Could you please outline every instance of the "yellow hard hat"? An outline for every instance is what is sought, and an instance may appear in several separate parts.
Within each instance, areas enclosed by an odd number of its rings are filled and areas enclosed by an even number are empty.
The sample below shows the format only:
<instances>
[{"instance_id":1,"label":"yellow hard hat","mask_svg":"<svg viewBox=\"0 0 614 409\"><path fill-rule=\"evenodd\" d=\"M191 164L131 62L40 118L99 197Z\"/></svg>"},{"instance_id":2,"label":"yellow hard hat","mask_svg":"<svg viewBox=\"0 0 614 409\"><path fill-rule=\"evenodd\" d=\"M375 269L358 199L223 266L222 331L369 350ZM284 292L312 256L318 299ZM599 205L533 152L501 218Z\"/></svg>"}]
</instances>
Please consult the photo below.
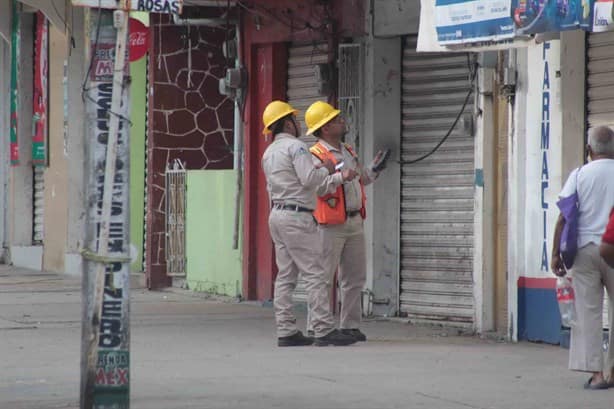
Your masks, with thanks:
<instances>
[{"instance_id":1,"label":"yellow hard hat","mask_svg":"<svg viewBox=\"0 0 614 409\"><path fill-rule=\"evenodd\" d=\"M309 107L305 113L305 121L308 128L307 135L310 135L319 129L334 118L339 115L341 111L336 109L328 103L321 101L317 101Z\"/></svg>"},{"instance_id":2,"label":"yellow hard hat","mask_svg":"<svg viewBox=\"0 0 614 409\"><path fill-rule=\"evenodd\" d=\"M268 104L264 111L263 110L262 118L264 126L263 134L266 134L272 131L268 128L280 119L290 114L296 115L299 112L289 104L283 101L275 100Z\"/></svg>"}]
</instances>

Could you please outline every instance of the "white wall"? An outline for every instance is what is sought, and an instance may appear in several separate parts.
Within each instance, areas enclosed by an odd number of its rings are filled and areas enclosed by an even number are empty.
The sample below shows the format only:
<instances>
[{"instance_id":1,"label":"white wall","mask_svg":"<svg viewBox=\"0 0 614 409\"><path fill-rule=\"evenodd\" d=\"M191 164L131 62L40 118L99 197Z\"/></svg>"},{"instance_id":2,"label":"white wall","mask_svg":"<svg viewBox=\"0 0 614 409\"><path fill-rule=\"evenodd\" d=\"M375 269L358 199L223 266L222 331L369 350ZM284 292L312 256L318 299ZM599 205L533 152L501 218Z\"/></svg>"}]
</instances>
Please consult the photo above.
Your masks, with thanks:
<instances>
[{"instance_id":1,"label":"white wall","mask_svg":"<svg viewBox=\"0 0 614 409\"><path fill-rule=\"evenodd\" d=\"M49 128L47 145L48 163L44 175L44 205L43 270L64 273L68 210L69 204L67 192L68 168L68 158L65 152L64 129L64 80L65 63L68 53L68 37L54 25L49 25L49 65L48 74L49 78L48 117Z\"/></svg>"},{"instance_id":2,"label":"white wall","mask_svg":"<svg viewBox=\"0 0 614 409\"><path fill-rule=\"evenodd\" d=\"M73 7L71 13L72 32L75 39L75 46L68 57L68 110L66 114L69 119L66 151L69 158L68 165L68 220L65 261L65 273L72 275L82 275L81 251L85 235L85 150L84 105L82 101L82 82L85 75L86 60L85 55L85 44L88 37L85 35L84 16L85 12L83 7Z\"/></svg>"},{"instance_id":3,"label":"white wall","mask_svg":"<svg viewBox=\"0 0 614 409\"><path fill-rule=\"evenodd\" d=\"M510 335L512 339L517 340L518 282L519 277L543 279L554 278L550 270L551 253L554 228L559 212L556 202L569 171L582 163L584 134L584 77L585 73L584 44L584 32L570 32L561 34L561 39L517 50L517 81L513 127L509 144L510 157L509 166L509 241L508 250ZM549 132L541 131L549 126Z\"/></svg>"},{"instance_id":4,"label":"white wall","mask_svg":"<svg viewBox=\"0 0 614 409\"><path fill-rule=\"evenodd\" d=\"M517 282L518 278L525 269L525 250L524 246L525 226L524 220L525 205L525 190L523 182L525 178L526 145L525 138L527 124L526 120L527 88L529 72L528 68L527 49L522 48L515 51L517 76L516 81L516 89L513 112L511 117L508 144L508 201L508 323L510 340L518 340L518 293Z\"/></svg>"},{"instance_id":5,"label":"white wall","mask_svg":"<svg viewBox=\"0 0 614 409\"><path fill-rule=\"evenodd\" d=\"M494 302L495 288L494 282L495 262L495 217L496 205L495 194L496 190L495 151L495 125L496 121L494 107L495 68L489 68L485 61L493 55L486 56L482 54L480 59L482 67L478 72L476 92L474 96L476 102L475 117L476 124L475 131L475 160L474 164L476 173L482 172L482 184L476 180L475 189L474 213L473 271L475 316L474 327L480 333L494 330L495 322L495 306Z\"/></svg>"},{"instance_id":6,"label":"white wall","mask_svg":"<svg viewBox=\"0 0 614 409\"><path fill-rule=\"evenodd\" d=\"M563 181L567 178L571 170L583 164L585 140L585 77L586 73L585 60L585 32L579 31L561 32L561 94L563 123L562 132L562 138L564 142L562 148L562 171Z\"/></svg>"}]
</instances>

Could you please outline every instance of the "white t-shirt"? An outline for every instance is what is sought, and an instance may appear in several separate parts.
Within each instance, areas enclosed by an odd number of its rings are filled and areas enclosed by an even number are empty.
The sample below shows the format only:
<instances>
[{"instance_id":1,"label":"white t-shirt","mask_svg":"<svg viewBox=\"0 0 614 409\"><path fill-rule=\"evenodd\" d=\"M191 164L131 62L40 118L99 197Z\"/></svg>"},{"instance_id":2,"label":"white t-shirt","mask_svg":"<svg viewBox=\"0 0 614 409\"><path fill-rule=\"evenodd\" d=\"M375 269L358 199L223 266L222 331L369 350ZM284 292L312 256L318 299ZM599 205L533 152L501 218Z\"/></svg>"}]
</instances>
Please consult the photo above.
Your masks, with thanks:
<instances>
[{"instance_id":1,"label":"white t-shirt","mask_svg":"<svg viewBox=\"0 0 614 409\"><path fill-rule=\"evenodd\" d=\"M614 159L598 159L581 167L577 179L579 201L578 246L580 248L592 243L599 245L609 219L609 215L614 205ZM576 175L579 169L575 169L570 174L561 192L559 197L568 197L576 191Z\"/></svg>"}]
</instances>

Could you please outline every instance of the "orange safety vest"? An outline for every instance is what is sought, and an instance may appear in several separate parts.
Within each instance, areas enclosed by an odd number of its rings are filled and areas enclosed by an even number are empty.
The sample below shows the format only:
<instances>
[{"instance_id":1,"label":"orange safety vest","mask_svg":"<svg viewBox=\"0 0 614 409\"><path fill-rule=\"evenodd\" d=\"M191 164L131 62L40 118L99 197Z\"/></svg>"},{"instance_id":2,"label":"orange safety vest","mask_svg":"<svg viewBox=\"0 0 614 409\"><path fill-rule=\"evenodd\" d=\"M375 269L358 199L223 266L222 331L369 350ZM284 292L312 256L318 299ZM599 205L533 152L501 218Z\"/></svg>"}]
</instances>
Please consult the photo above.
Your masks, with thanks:
<instances>
[{"instance_id":1,"label":"orange safety vest","mask_svg":"<svg viewBox=\"0 0 614 409\"><path fill-rule=\"evenodd\" d=\"M341 224L345 223L347 216L346 212L345 193L344 194L343 184L338 187L334 193L318 196L314 216L319 224ZM322 144L319 142L310 148L311 153L323 162L329 158L336 166L338 162L333 154ZM362 181L360 181L362 205L360 210L361 218L366 219L366 208L365 210L366 197ZM348 144L343 144L354 158L358 158L353 150Z\"/></svg>"}]
</instances>

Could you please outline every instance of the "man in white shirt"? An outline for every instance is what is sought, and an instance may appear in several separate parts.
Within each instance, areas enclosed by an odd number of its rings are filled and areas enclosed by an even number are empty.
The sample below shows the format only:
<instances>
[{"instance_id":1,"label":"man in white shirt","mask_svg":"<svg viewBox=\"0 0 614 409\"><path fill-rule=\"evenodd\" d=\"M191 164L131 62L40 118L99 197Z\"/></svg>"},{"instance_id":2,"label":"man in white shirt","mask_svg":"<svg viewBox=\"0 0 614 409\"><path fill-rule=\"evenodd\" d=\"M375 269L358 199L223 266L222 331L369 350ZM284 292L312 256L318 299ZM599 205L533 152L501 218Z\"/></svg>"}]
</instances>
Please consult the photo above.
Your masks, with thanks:
<instances>
[{"instance_id":1,"label":"man in white shirt","mask_svg":"<svg viewBox=\"0 0 614 409\"><path fill-rule=\"evenodd\" d=\"M589 163L576 170L572 171L559 196L568 197L577 191L579 199L578 242L578 250L571 270L575 295L575 303L577 315L577 324L572 328L569 363L569 369L576 371L589 372L593 375L584 385L585 389L604 389L610 386L614 376L614 337L610 336L608 355L605 369L603 364L602 343L602 311L604 286L606 287L610 303L610 328L614 328L614 315L611 310L614 305L614 269L608 266L599 253L599 248L614 202L614 131L607 126L600 126L591 130L587 149L591 159ZM551 266L553 273L558 276L565 276L566 270L561 259L559 246L561 234L566 220L560 215L555 228Z\"/></svg>"}]
</instances>

